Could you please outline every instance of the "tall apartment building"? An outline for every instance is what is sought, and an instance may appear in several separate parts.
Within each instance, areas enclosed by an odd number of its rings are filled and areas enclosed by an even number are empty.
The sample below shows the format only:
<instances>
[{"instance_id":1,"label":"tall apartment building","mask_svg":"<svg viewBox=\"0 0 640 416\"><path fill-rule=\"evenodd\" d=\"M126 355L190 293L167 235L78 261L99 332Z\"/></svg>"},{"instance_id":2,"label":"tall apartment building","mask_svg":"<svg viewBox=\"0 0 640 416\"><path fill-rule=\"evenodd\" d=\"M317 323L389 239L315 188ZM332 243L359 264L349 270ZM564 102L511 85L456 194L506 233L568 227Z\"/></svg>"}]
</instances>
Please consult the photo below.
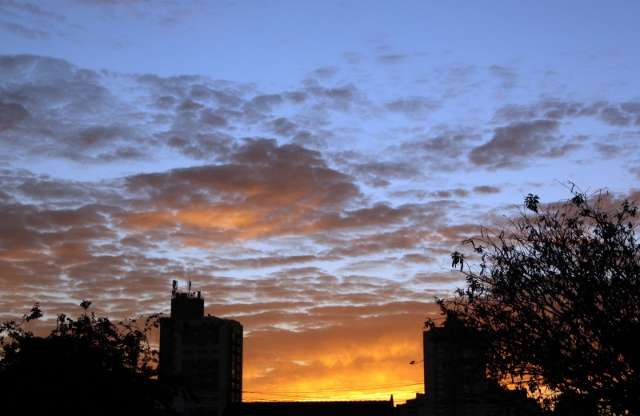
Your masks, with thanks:
<instances>
[{"instance_id":1,"label":"tall apartment building","mask_svg":"<svg viewBox=\"0 0 640 416\"><path fill-rule=\"evenodd\" d=\"M423 332L425 397L429 415L474 416L484 414L490 388L490 381L486 378L482 346L476 333L465 326L453 316L449 316L442 327L436 327Z\"/></svg>"},{"instance_id":2,"label":"tall apartment building","mask_svg":"<svg viewBox=\"0 0 640 416\"><path fill-rule=\"evenodd\" d=\"M179 387L184 394L174 402L178 411L185 414L220 416L231 403L240 403L242 395L242 370L243 326L237 321L204 315L204 300L200 292L192 292L190 281L187 292L180 291L174 280L171 301L171 316L160 319L160 351L159 376L161 381Z\"/></svg>"},{"instance_id":3,"label":"tall apartment building","mask_svg":"<svg viewBox=\"0 0 640 416\"><path fill-rule=\"evenodd\" d=\"M519 390L506 390L486 376L485 350L479 333L463 324L455 315L450 314L442 326L433 327L423 332L424 394L418 393L416 397L397 407L397 416L542 416L543 413L534 400L527 398L526 392Z\"/></svg>"},{"instance_id":4,"label":"tall apartment building","mask_svg":"<svg viewBox=\"0 0 640 416\"><path fill-rule=\"evenodd\" d=\"M479 333L463 324L455 315L450 314L442 326L433 328L423 332L425 394L422 400L423 409L418 414L432 416L539 416L543 413L534 400L527 398L526 392L519 390L506 390L486 376L485 349Z\"/></svg>"}]
</instances>

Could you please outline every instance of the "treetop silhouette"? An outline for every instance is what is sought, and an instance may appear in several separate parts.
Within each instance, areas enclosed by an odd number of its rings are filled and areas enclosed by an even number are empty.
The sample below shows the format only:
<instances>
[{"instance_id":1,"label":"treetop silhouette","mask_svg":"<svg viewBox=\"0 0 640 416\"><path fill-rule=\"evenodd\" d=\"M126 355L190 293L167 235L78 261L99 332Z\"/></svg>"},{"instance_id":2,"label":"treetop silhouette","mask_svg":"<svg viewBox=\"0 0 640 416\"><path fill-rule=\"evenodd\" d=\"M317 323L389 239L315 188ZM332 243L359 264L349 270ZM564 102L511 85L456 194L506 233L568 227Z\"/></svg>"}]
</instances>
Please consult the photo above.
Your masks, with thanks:
<instances>
[{"instance_id":1,"label":"treetop silhouette","mask_svg":"<svg viewBox=\"0 0 640 416\"><path fill-rule=\"evenodd\" d=\"M640 414L640 338L636 336L640 331L640 245L637 238L638 207L626 200L617 201L604 192L590 197L572 188L572 197L563 203L542 205L538 196L530 194L525 198L525 210L502 231L495 234L483 229L480 237L465 241L467 256L457 251L452 254L453 267L459 266L466 278L466 287L458 290L456 298L438 301L444 312L454 314L479 332L488 345L488 368L494 378L524 386L543 397L550 406L557 397L593 404L598 412L612 414Z\"/></svg>"},{"instance_id":2,"label":"treetop silhouette","mask_svg":"<svg viewBox=\"0 0 640 416\"><path fill-rule=\"evenodd\" d=\"M147 334L157 323L156 315L147 318L139 329L135 319L115 324L108 319L88 312L91 302L84 300L80 305L84 311L74 320L61 313L56 319L56 328L46 337L38 337L23 328L23 323L40 318L42 313L37 303L20 322L11 321L0 323L0 390L4 396L3 409L12 410L14 414L171 414L168 401L171 395L154 380L156 374L157 352L149 345Z\"/></svg>"}]
</instances>

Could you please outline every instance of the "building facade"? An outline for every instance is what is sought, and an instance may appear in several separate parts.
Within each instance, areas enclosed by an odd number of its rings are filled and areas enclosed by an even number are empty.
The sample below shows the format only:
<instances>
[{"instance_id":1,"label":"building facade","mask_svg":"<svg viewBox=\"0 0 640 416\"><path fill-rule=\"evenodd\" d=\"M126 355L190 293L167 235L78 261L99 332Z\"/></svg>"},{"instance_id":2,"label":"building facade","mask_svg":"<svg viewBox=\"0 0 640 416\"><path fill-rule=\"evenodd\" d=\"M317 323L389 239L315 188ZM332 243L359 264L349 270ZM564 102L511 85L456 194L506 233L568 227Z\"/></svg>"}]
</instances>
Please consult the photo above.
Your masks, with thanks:
<instances>
[{"instance_id":1,"label":"building facade","mask_svg":"<svg viewBox=\"0 0 640 416\"><path fill-rule=\"evenodd\" d=\"M200 292L192 292L190 282L187 292L180 292L174 280L171 301L171 316L160 319L160 352L159 373L160 381L181 389L182 393L175 401L176 410L183 414L204 415L222 415L226 408L234 403L240 403L242 398L242 370L243 326L237 321L204 315L204 300Z\"/></svg>"}]
</instances>

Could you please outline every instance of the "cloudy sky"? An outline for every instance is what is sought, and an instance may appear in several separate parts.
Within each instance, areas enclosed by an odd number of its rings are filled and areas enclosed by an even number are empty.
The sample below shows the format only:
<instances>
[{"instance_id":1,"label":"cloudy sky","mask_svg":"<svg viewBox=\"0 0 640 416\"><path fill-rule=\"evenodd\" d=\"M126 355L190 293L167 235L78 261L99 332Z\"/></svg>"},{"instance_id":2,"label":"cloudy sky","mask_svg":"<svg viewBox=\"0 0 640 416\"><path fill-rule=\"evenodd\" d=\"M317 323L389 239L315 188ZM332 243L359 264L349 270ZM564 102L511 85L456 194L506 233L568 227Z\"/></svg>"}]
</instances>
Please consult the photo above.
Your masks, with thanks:
<instances>
[{"instance_id":1,"label":"cloudy sky","mask_svg":"<svg viewBox=\"0 0 640 416\"><path fill-rule=\"evenodd\" d=\"M451 267L449 254L465 238L510 216L530 191L548 202L568 197L568 180L588 191L606 189L619 196L637 195L640 169L639 3L626 1L303 1L54 0L43 2L0 0L0 318L16 318L38 300L50 320L58 312L75 313L80 299L92 299L97 311L116 318L168 311L171 279L191 280L205 295L208 313L240 320L245 328L245 400L377 398L405 399L422 390L422 368L407 363L421 359L421 329L425 318L436 313L433 296L446 296L463 281Z\"/></svg>"}]
</instances>

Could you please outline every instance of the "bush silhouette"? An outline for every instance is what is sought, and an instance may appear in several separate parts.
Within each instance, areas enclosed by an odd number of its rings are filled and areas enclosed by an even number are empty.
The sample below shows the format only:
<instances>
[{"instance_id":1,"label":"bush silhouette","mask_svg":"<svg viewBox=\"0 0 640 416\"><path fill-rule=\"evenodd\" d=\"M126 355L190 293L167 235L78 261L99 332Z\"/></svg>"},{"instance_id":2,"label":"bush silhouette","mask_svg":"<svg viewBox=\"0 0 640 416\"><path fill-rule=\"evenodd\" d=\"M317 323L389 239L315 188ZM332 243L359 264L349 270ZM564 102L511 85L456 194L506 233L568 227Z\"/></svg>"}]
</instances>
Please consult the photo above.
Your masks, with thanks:
<instances>
[{"instance_id":1,"label":"bush silhouette","mask_svg":"<svg viewBox=\"0 0 640 416\"><path fill-rule=\"evenodd\" d=\"M165 387L160 386L155 380L155 353L150 347L145 333L155 324L153 319L147 319L142 330L137 328L134 321L124 322L117 325L106 319L87 312L91 302L83 301L81 305L84 311L76 320L63 315L58 316L56 328L46 337L38 337L23 329L23 323L42 316L38 304L19 322L11 321L0 324L0 342L2 357L0 364L0 391L3 397L2 408L9 414L35 415L40 414L82 415L93 414L171 414L168 400L171 396Z\"/></svg>"}]
</instances>

